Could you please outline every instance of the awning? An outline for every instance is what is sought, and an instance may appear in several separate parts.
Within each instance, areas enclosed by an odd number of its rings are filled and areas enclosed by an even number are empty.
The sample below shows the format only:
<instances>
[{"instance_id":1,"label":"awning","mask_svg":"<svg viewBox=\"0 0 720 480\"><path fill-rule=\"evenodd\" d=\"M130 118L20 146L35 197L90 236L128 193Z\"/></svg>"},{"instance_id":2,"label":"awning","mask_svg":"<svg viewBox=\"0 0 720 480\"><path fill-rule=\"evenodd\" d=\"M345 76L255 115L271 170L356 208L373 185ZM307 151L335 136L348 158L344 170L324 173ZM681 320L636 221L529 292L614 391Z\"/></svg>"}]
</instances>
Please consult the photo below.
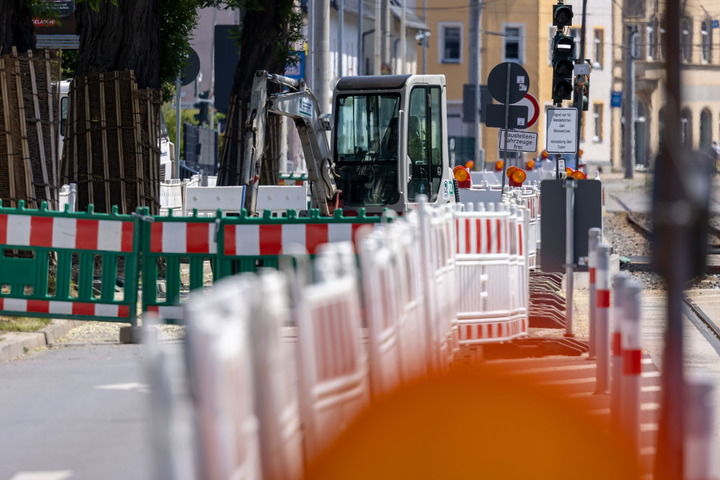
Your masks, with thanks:
<instances>
[{"instance_id":1,"label":"awning","mask_svg":"<svg viewBox=\"0 0 720 480\"><path fill-rule=\"evenodd\" d=\"M418 30L431 30L410 8L409 10L406 6L405 11L405 17L406 27ZM400 20L402 19L403 8L399 6L394 5L390 5L393 16Z\"/></svg>"}]
</instances>

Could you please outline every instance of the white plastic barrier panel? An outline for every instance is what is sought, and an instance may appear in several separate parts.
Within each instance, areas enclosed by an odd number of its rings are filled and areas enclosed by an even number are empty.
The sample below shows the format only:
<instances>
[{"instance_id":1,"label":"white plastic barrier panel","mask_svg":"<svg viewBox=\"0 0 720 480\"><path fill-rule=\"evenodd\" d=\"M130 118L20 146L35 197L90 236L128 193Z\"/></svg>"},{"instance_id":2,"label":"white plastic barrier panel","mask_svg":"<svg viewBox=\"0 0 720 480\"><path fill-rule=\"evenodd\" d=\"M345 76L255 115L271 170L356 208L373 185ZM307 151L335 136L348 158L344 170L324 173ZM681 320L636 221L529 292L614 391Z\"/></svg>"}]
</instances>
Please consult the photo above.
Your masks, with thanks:
<instances>
[{"instance_id":1,"label":"white plastic barrier panel","mask_svg":"<svg viewBox=\"0 0 720 480\"><path fill-rule=\"evenodd\" d=\"M420 249L420 233L417 226L417 212L410 212L401 220L397 220L390 225L383 229L394 255L393 269L395 273L396 283L389 288L394 291L396 300L398 304L396 317L400 347L401 377L403 381L409 381L420 377L426 374L429 366L426 352L428 342L426 328L426 313L423 308L423 286L420 266L421 262Z\"/></svg>"},{"instance_id":2,"label":"white plastic barrier panel","mask_svg":"<svg viewBox=\"0 0 720 480\"><path fill-rule=\"evenodd\" d=\"M361 317L357 273L354 269L353 245L349 242L327 244L327 249L319 253L314 262L320 280L316 283L296 287L294 301L298 340L301 414L303 421L307 457L312 459L325 449L369 403L370 395L367 358L361 345Z\"/></svg>"},{"instance_id":3,"label":"white plastic barrier panel","mask_svg":"<svg viewBox=\"0 0 720 480\"><path fill-rule=\"evenodd\" d=\"M174 215L183 215L184 211L183 204L183 183L177 180L172 180L169 182L160 182L160 215L167 215L171 210Z\"/></svg>"},{"instance_id":4,"label":"white plastic barrier panel","mask_svg":"<svg viewBox=\"0 0 720 480\"><path fill-rule=\"evenodd\" d=\"M399 301L396 288L401 284L394 266L398 260L392 247L385 228L377 228L362 237L359 245L360 261L364 303L365 319L368 331L368 349L370 365L372 391L374 396L379 396L390 392L400 385L400 350L398 334Z\"/></svg>"},{"instance_id":5,"label":"white plastic barrier panel","mask_svg":"<svg viewBox=\"0 0 720 480\"><path fill-rule=\"evenodd\" d=\"M245 194L244 186L229 186L213 187L187 186L185 189L185 216L192 215L195 209L199 215L215 214L218 209L226 212L239 213L243 207Z\"/></svg>"},{"instance_id":6,"label":"white plastic barrier panel","mask_svg":"<svg viewBox=\"0 0 720 480\"><path fill-rule=\"evenodd\" d=\"M422 276L424 284L424 291L431 343L430 348L432 354L438 355L432 366L442 369L446 368L459 349L459 340L457 312L457 293L455 287L455 234L453 206L448 205L432 208L423 201L419 201L419 222L422 256L426 259Z\"/></svg>"},{"instance_id":7,"label":"white plastic barrier panel","mask_svg":"<svg viewBox=\"0 0 720 480\"><path fill-rule=\"evenodd\" d=\"M285 276L276 270L266 269L257 274L247 274L242 276L246 283L242 297L253 305L250 320L251 344L256 413L260 423L259 432L263 478L296 480L302 477L304 464L302 442L302 432L300 420L295 351L283 337L283 330L291 321L287 281Z\"/></svg>"},{"instance_id":8,"label":"white plastic barrier panel","mask_svg":"<svg viewBox=\"0 0 720 480\"><path fill-rule=\"evenodd\" d=\"M288 209L301 210L306 210L308 207L308 191L306 187L302 185L298 186L276 186L262 185L258 187L257 208L258 211L269 210L276 214L283 215Z\"/></svg>"},{"instance_id":9,"label":"white plastic barrier panel","mask_svg":"<svg viewBox=\"0 0 720 480\"><path fill-rule=\"evenodd\" d=\"M186 305L186 362L195 419L199 464L198 478L213 480L242 479L261 479L258 427L258 421L254 411L254 395L252 366L248 322L250 311L242 293L233 278L215 285L210 295L193 295Z\"/></svg>"}]
</instances>

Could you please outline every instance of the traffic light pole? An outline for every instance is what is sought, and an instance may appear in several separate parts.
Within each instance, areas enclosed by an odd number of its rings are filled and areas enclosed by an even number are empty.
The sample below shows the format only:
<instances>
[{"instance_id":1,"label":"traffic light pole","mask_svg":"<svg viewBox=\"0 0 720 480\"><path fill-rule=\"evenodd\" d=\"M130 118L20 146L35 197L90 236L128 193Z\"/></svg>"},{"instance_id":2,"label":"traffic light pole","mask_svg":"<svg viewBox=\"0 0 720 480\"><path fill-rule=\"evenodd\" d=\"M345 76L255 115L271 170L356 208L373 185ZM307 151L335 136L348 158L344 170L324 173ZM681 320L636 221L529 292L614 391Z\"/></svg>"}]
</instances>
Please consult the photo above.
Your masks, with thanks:
<instances>
[{"instance_id":1,"label":"traffic light pole","mask_svg":"<svg viewBox=\"0 0 720 480\"><path fill-rule=\"evenodd\" d=\"M582 5L581 25L580 44L580 51L576 59L576 65L585 62L585 52L586 18L587 0L583 0ZM575 94L574 102L575 106L578 110L577 122L576 143L579 149L581 138L582 137L581 132L583 121L583 95L577 95L577 90L574 90ZM578 169L579 165L579 150L575 156L576 161L575 168Z\"/></svg>"}]
</instances>

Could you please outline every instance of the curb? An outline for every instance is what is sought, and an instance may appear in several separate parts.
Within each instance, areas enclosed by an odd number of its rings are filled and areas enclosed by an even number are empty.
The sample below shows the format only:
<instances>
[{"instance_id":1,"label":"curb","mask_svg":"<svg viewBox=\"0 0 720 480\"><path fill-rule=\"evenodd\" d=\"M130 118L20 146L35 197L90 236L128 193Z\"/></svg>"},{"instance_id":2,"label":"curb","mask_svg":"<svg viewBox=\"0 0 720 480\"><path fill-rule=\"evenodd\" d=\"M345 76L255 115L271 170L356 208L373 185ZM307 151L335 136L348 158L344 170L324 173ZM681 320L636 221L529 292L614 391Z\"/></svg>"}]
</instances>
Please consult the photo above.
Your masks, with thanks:
<instances>
[{"instance_id":1,"label":"curb","mask_svg":"<svg viewBox=\"0 0 720 480\"><path fill-rule=\"evenodd\" d=\"M16 332L0 333L0 362L8 362L14 360L23 356L30 352L54 343L72 329L85 323L84 321L68 320L54 320L46 327L36 332Z\"/></svg>"}]
</instances>

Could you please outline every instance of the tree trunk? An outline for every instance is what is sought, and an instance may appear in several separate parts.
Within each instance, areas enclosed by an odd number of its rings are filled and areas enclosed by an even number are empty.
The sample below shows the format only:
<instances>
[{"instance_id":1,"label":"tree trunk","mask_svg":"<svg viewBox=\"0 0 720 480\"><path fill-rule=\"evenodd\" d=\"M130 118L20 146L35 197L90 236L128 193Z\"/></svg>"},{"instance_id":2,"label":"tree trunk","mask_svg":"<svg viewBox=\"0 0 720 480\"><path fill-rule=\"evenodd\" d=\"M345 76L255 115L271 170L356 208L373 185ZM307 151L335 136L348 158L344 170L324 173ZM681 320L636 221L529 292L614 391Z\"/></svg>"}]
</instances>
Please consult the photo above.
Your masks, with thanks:
<instances>
[{"instance_id":1,"label":"tree trunk","mask_svg":"<svg viewBox=\"0 0 720 480\"><path fill-rule=\"evenodd\" d=\"M221 157L218 178L218 185L238 185L244 160L242 140L248 114L248 108L255 71L266 70L271 73L283 73L285 69L289 30L288 4L292 5L292 0L278 0L274 2L268 2L259 10L248 10L242 22L241 42L240 53L229 103L224 146ZM270 161L271 155L264 155L262 171L256 173L262 182L277 181L277 161ZM268 146L279 139L275 135L269 138ZM275 86L271 84L267 87L270 93ZM268 122L278 122L271 117ZM271 127L270 131L280 131Z\"/></svg>"},{"instance_id":2,"label":"tree trunk","mask_svg":"<svg viewBox=\"0 0 720 480\"><path fill-rule=\"evenodd\" d=\"M2 5L0 8L0 56L11 53L11 47L16 46L18 53L24 53L35 48L35 35L29 3L25 0L2 0Z\"/></svg>"},{"instance_id":3,"label":"tree trunk","mask_svg":"<svg viewBox=\"0 0 720 480\"><path fill-rule=\"evenodd\" d=\"M160 17L157 7L157 0L121 0L116 7L108 1L100 2L98 10L93 10L86 2L78 3L75 15L80 42L77 58L76 81L72 83L70 95L69 135L65 145L74 145L66 162L69 180L78 184L79 208L94 204L96 211L109 212L112 206L118 206L122 213L129 213L139 206L147 206L156 214L159 201L159 136L161 96L160 63Z\"/></svg>"},{"instance_id":4,"label":"tree trunk","mask_svg":"<svg viewBox=\"0 0 720 480\"><path fill-rule=\"evenodd\" d=\"M155 0L123 0L115 7L109 2L101 2L98 11L92 10L86 2L78 3L76 9L76 18L81 42L77 58L77 76L83 76L93 72L107 72L127 70L133 70L139 89L161 89L160 74L160 18Z\"/></svg>"}]
</instances>

